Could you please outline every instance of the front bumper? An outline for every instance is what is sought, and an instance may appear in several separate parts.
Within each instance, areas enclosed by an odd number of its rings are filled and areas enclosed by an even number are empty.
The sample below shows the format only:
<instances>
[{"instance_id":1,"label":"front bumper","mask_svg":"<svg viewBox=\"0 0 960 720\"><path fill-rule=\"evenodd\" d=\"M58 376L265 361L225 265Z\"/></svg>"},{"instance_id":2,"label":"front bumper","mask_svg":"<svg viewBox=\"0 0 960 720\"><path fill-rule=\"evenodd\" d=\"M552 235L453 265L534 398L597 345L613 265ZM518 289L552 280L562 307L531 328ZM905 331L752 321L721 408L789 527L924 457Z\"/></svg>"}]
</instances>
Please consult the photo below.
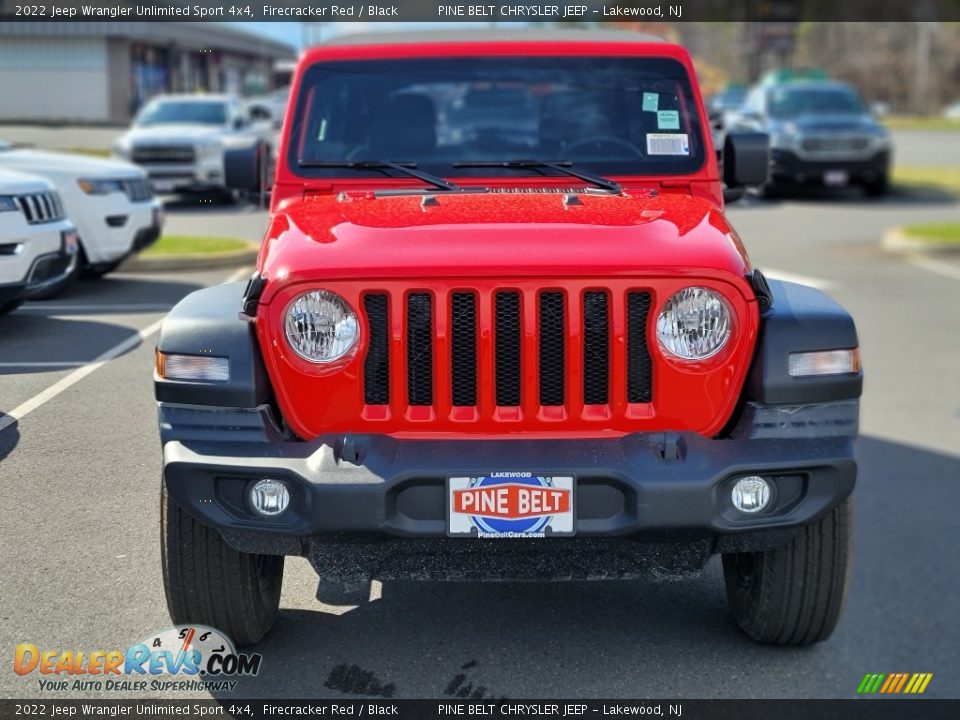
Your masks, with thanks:
<instances>
[{"instance_id":1,"label":"front bumper","mask_svg":"<svg viewBox=\"0 0 960 720\"><path fill-rule=\"evenodd\" d=\"M518 540L527 547L582 547L593 538L701 543L709 552L757 549L788 538L793 530L811 523L851 494L855 481L854 439L858 404L852 401L814 406L798 414L749 414L751 425L728 439L710 439L691 433L634 434L615 439L402 441L381 435L327 437L304 443L283 441L268 409L211 412L193 407L160 403L160 418L164 449L164 475L169 494L202 523L217 528L230 545L246 552L308 556L328 571L349 553L370 559L363 567L383 572L383 553L389 545L458 549L474 541L446 538L447 476L505 471L528 471L541 474L575 474L575 539ZM278 518L258 518L247 506L246 495L251 482L266 477L285 480L291 491L290 508ZM730 503L731 484L744 475L763 475L774 487L772 506L757 515L740 514ZM336 563L317 559L331 547L339 547Z\"/></svg>"},{"instance_id":2,"label":"front bumper","mask_svg":"<svg viewBox=\"0 0 960 720\"><path fill-rule=\"evenodd\" d=\"M40 255L34 260L24 280L16 283L0 285L0 304L22 299L27 299L42 294L67 278L76 270L78 259L78 248L74 239L69 245L64 238L59 251Z\"/></svg>"},{"instance_id":3,"label":"front bumper","mask_svg":"<svg viewBox=\"0 0 960 720\"><path fill-rule=\"evenodd\" d=\"M140 167L146 172L155 192L162 194L176 192L200 192L221 189L225 188L224 164L222 156L197 161L191 164L181 163L140 165Z\"/></svg>"},{"instance_id":4,"label":"front bumper","mask_svg":"<svg viewBox=\"0 0 960 720\"><path fill-rule=\"evenodd\" d=\"M771 149L771 159L770 174L772 180L779 183L823 185L826 174L831 172L840 171L847 173L851 183L862 183L876 181L888 173L890 164L890 153L886 150L879 151L872 155L865 157L861 155L849 157L839 156L826 159L813 159L802 157L791 150Z\"/></svg>"}]
</instances>

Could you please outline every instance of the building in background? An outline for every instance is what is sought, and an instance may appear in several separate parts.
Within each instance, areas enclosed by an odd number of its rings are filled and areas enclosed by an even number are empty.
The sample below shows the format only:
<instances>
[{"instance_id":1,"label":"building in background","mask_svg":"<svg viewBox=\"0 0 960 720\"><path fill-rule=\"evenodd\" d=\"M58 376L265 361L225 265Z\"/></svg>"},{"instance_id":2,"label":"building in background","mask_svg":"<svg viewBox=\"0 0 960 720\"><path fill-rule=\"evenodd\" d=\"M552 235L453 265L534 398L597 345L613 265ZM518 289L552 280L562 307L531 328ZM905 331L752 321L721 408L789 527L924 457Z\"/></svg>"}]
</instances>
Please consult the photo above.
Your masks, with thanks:
<instances>
[{"instance_id":1,"label":"building in background","mask_svg":"<svg viewBox=\"0 0 960 720\"><path fill-rule=\"evenodd\" d=\"M163 92L226 92L248 95L274 90L274 64L296 58L293 46L218 24L179 22L60 22L32 23L0 22L0 86L3 96L0 106L0 120L4 121L125 123L148 98Z\"/></svg>"}]
</instances>

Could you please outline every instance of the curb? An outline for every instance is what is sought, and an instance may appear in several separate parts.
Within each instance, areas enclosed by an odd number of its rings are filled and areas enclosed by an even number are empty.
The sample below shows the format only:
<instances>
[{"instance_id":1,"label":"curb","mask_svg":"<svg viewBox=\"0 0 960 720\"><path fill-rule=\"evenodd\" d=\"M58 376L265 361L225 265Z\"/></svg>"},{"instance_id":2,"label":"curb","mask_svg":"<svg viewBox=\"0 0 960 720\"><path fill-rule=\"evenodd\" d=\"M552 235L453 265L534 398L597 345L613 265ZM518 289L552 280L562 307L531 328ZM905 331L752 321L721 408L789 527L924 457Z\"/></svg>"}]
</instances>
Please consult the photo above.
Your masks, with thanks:
<instances>
[{"instance_id":1,"label":"curb","mask_svg":"<svg viewBox=\"0 0 960 720\"><path fill-rule=\"evenodd\" d=\"M207 269L230 268L254 264L259 253L260 245L250 243L247 249L226 252L187 254L151 257L149 256L133 255L121 265L120 271L131 272L152 272Z\"/></svg>"},{"instance_id":2,"label":"curb","mask_svg":"<svg viewBox=\"0 0 960 720\"><path fill-rule=\"evenodd\" d=\"M960 254L960 243L954 244L932 242L916 236L911 236L904 232L902 228L892 228L884 233L881 242L883 249L893 252L923 253L934 254Z\"/></svg>"}]
</instances>

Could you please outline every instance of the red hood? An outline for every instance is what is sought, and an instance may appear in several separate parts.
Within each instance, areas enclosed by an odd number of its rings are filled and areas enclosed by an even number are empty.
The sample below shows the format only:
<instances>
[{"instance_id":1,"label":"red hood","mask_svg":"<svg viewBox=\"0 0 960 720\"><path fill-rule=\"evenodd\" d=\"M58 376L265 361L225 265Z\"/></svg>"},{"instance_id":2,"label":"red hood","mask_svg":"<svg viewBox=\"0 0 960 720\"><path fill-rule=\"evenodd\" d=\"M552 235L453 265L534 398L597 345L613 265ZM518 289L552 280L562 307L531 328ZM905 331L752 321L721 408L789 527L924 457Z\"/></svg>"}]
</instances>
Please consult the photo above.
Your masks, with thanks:
<instances>
[{"instance_id":1,"label":"red hood","mask_svg":"<svg viewBox=\"0 0 960 720\"><path fill-rule=\"evenodd\" d=\"M577 195L580 204L566 205L564 193L433 194L437 204L423 204L423 196L409 195L374 198L369 192L311 196L288 204L276 215L261 257L262 271L271 281L261 302L268 303L278 286L321 279L440 277L550 277L668 275L742 279L751 266L739 238L714 204L682 194Z\"/></svg>"}]
</instances>

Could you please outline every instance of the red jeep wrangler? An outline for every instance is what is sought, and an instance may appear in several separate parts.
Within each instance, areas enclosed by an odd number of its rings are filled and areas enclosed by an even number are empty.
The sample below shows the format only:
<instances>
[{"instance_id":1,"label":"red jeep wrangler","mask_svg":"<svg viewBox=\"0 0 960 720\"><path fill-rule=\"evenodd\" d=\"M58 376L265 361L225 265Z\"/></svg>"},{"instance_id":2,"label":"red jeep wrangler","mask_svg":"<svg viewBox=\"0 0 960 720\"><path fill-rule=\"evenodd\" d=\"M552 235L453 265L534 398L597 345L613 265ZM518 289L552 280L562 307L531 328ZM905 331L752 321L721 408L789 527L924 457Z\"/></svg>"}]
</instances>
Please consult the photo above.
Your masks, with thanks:
<instances>
[{"instance_id":1,"label":"red jeep wrangler","mask_svg":"<svg viewBox=\"0 0 960 720\"><path fill-rule=\"evenodd\" d=\"M268 632L278 611L284 556L307 556L322 580L354 584L379 579L615 579L696 573L719 552L733 616L751 639L798 646L825 639L837 624L846 585L861 375L854 322L840 307L815 290L786 282L765 282L723 214L724 192L764 182L769 161L765 135L729 136L721 179L690 57L681 47L634 35L539 34L518 40L381 38L336 43L306 52L296 72L279 155L269 228L251 281L201 290L185 298L167 317L158 343L156 385L163 450L163 563L168 605L174 622L214 625L246 645ZM260 152L251 147L230 152L226 171L234 187L256 186Z\"/></svg>"}]
</instances>

